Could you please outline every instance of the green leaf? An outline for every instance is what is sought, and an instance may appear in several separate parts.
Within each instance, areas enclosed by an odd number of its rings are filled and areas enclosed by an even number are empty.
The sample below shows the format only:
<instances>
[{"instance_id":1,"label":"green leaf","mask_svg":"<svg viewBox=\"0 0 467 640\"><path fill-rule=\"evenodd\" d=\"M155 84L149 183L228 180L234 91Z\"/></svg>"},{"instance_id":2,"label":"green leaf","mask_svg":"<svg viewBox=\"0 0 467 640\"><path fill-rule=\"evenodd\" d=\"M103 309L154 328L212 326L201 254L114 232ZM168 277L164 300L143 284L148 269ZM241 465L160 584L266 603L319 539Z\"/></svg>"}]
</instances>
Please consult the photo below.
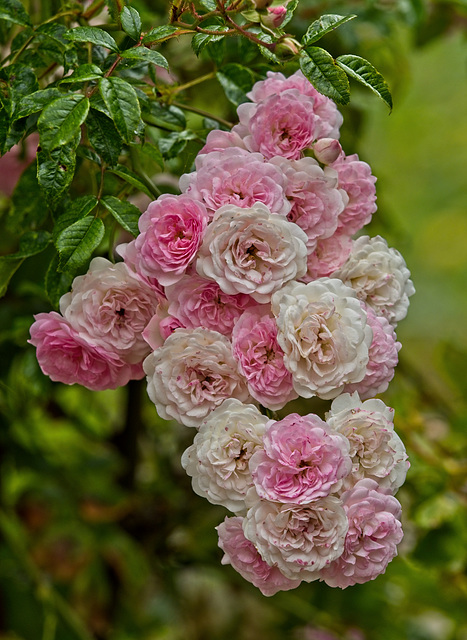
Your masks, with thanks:
<instances>
[{"instance_id":1,"label":"green leaf","mask_svg":"<svg viewBox=\"0 0 467 640\"><path fill-rule=\"evenodd\" d=\"M131 38L135 40L139 40L141 32L141 19L139 14L137 10L130 6L124 6L120 14L120 18L123 31L128 34Z\"/></svg>"},{"instance_id":2,"label":"green leaf","mask_svg":"<svg viewBox=\"0 0 467 640\"><path fill-rule=\"evenodd\" d=\"M162 169L164 169L164 162L163 157L159 149L153 145L147 142L142 145L138 145L138 151L143 155L144 155L157 165Z\"/></svg>"},{"instance_id":3,"label":"green leaf","mask_svg":"<svg viewBox=\"0 0 467 640\"><path fill-rule=\"evenodd\" d=\"M186 126L186 119L183 111L176 107L164 105L158 102L152 102L150 106L150 110L148 113L144 112L144 119L150 124L174 131L184 129Z\"/></svg>"},{"instance_id":4,"label":"green leaf","mask_svg":"<svg viewBox=\"0 0 467 640\"><path fill-rule=\"evenodd\" d=\"M275 42L271 35L265 32L259 26L255 26L251 28L250 27L249 32L254 34L260 40L267 44L271 44ZM276 54L271 51L266 47L258 44L258 47L261 53L266 59L275 64L281 65L282 61Z\"/></svg>"},{"instance_id":5,"label":"green leaf","mask_svg":"<svg viewBox=\"0 0 467 640\"><path fill-rule=\"evenodd\" d=\"M89 42L96 45L102 46L118 54L119 49L116 42L112 36L105 31L97 27L77 27L70 30L65 34L66 38L76 42Z\"/></svg>"},{"instance_id":6,"label":"green leaf","mask_svg":"<svg viewBox=\"0 0 467 640\"><path fill-rule=\"evenodd\" d=\"M0 9L0 19L4 19L19 25L27 27L31 25L31 21L29 16L25 10L22 4L19 0L1 0Z\"/></svg>"},{"instance_id":7,"label":"green leaf","mask_svg":"<svg viewBox=\"0 0 467 640\"><path fill-rule=\"evenodd\" d=\"M56 242L59 236L69 227L79 220L90 214L98 204L98 199L92 195L89 195L80 197L68 204L65 211L58 217L53 230L54 241Z\"/></svg>"},{"instance_id":8,"label":"green leaf","mask_svg":"<svg viewBox=\"0 0 467 640\"><path fill-rule=\"evenodd\" d=\"M72 94L61 97L55 100L44 109L38 121L38 129L40 136L40 143L43 150L47 151L51 151L56 148L67 144L79 134L81 125L85 120L88 114L89 108L89 99L81 94Z\"/></svg>"},{"instance_id":9,"label":"green leaf","mask_svg":"<svg viewBox=\"0 0 467 640\"><path fill-rule=\"evenodd\" d=\"M25 259L10 260L6 260L2 257L0 257L0 297L4 296L8 288L9 283L12 277L17 270L21 265Z\"/></svg>"},{"instance_id":10,"label":"green leaf","mask_svg":"<svg viewBox=\"0 0 467 640\"><path fill-rule=\"evenodd\" d=\"M91 108L86 123L89 141L97 152L108 165L113 166L117 164L123 145L123 141L112 120L102 113Z\"/></svg>"},{"instance_id":11,"label":"green leaf","mask_svg":"<svg viewBox=\"0 0 467 640\"><path fill-rule=\"evenodd\" d=\"M194 140L198 138L198 135L193 131L186 130L179 132L174 132L163 138L158 141L160 149L164 157L168 159L176 157L183 152L189 140Z\"/></svg>"},{"instance_id":12,"label":"green leaf","mask_svg":"<svg viewBox=\"0 0 467 640\"><path fill-rule=\"evenodd\" d=\"M291 0L286 6L286 13L285 17L280 26L282 30L292 19L294 14L294 13L298 5L299 0Z\"/></svg>"},{"instance_id":13,"label":"green leaf","mask_svg":"<svg viewBox=\"0 0 467 640\"><path fill-rule=\"evenodd\" d=\"M100 201L123 228L135 237L139 234L138 221L141 214L140 210L134 205L129 202L124 202L113 196L106 196Z\"/></svg>"},{"instance_id":14,"label":"green leaf","mask_svg":"<svg viewBox=\"0 0 467 640\"><path fill-rule=\"evenodd\" d=\"M200 0L200 4L206 9L209 11L212 11L217 9L217 6L215 0Z\"/></svg>"},{"instance_id":15,"label":"green leaf","mask_svg":"<svg viewBox=\"0 0 467 640\"><path fill-rule=\"evenodd\" d=\"M214 24L210 25L202 25L212 31L219 31L219 35L206 34L202 33L196 33L193 37L191 42L194 53L199 56L201 52L208 44L217 42L221 41L224 37L223 32L228 31L228 27L225 25Z\"/></svg>"},{"instance_id":16,"label":"green leaf","mask_svg":"<svg viewBox=\"0 0 467 640\"><path fill-rule=\"evenodd\" d=\"M231 63L224 66L215 73L229 101L236 106L249 100L246 94L252 87L255 81L255 76L249 69L239 64Z\"/></svg>"},{"instance_id":17,"label":"green leaf","mask_svg":"<svg viewBox=\"0 0 467 640\"><path fill-rule=\"evenodd\" d=\"M91 257L94 250L98 247L104 236L105 230L103 221L99 218L88 216L79 220L67 228L57 237L56 246L60 256L59 260L58 271L62 272L66 271L72 273L86 265Z\"/></svg>"},{"instance_id":18,"label":"green leaf","mask_svg":"<svg viewBox=\"0 0 467 640\"><path fill-rule=\"evenodd\" d=\"M142 40L143 44L153 44L158 42L162 42L168 38L169 38L175 33L180 30L176 27L169 25L162 25L152 29L144 36Z\"/></svg>"},{"instance_id":19,"label":"green leaf","mask_svg":"<svg viewBox=\"0 0 467 640\"><path fill-rule=\"evenodd\" d=\"M382 75L367 60L355 55L348 54L340 56L336 59L337 64L350 76L370 89L384 101L391 110L393 105L392 101L392 97L388 87Z\"/></svg>"},{"instance_id":20,"label":"green leaf","mask_svg":"<svg viewBox=\"0 0 467 640\"><path fill-rule=\"evenodd\" d=\"M122 136L125 142L129 143L134 137L141 121L141 114L139 102L134 88L129 83L118 77L111 77L109 78L102 78L99 83L100 93L118 130Z\"/></svg>"},{"instance_id":21,"label":"green leaf","mask_svg":"<svg viewBox=\"0 0 467 640\"><path fill-rule=\"evenodd\" d=\"M16 120L25 117L42 110L50 103L57 98L61 97L61 93L56 87L51 87L43 90L36 91L29 95L24 96L20 101L14 114L12 119Z\"/></svg>"},{"instance_id":22,"label":"green leaf","mask_svg":"<svg viewBox=\"0 0 467 640\"><path fill-rule=\"evenodd\" d=\"M137 175L125 167L121 165L117 165L117 167L111 168L108 171L118 176L127 182L138 190L141 191L153 199L154 195L150 191Z\"/></svg>"},{"instance_id":23,"label":"green leaf","mask_svg":"<svg viewBox=\"0 0 467 640\"><path fill-rule=\"evenodd\" d=\"M104 114L111 119L111 115L109 110L106 105L102 97L99 93L96 93L91 96L90 101L90 107Z\"/></svg>"},{"instance_id":24,"label":"green leaf","mask_svg":"<svg viewBox=\"0 0 467 640\"><path fill-rule=\"evenodd\" d=\"M38 181L48 200L52 204L58 201L72 182L76 164L76 155L75 150L79 140L74 140L69 144L55 149L49 153L41 150L38 154L38 164L37 173Z\"/></svg>"},{"instance_id":25,"label":"green leaf","mask_svg":"<svg viewBox=\"0 0 467 640\"><path fill-rule=\"evenodd\" d=\"M320 17L310 25L302 39L302 45L307 46L315 42L331 31L345 23L357 17L354 13L347 16L343 16L335 14L327 14Z\"/></svg>"},{"instance_id":26,"label":"green leaf","mask_svg":"<svg viewBox=\"0 0 467 640\"><path fill-rule=\"evenodd\" d=\"M71 75L64 78L60 81L60 84L71 83L86 82L98 79L102 77L103 73L100 68L96 65L92 64L81 64Z\"/></svg>"},{"instance_id":27,"label":"green leaf","mask_svg":"<svg viewBox=\"0 0 467 640\"><path fill-rule=\"evenodd\" d=\"M42 226L50 213L37 180L37 171L36 164L34 161L22 174L13 192L11 201L12 205L6 220L6 228L13 233L18 234L27 229L36 229Z\"/></svg>"},{"instance_id":28,"label":"green leaf","mask_svg":"<svg viewBox=\"0 0 467 640\"><path fill-rule=\"evenodd\" d=\"M309 47L300 54L300 67L303 73L319 92L329 97L339 104L344 105L348 103L350 99L350 86L345 72L337 66L332 56L326 51L318 47Z\"/></svg>"},{"instance_id":29,"label":"green leaf","mask_svg":"<svg viewBox=\"0 0 467 640\"><path fill-rule=\"evenodd\" d=\"M58 271L59 261L59 255L56 253L48 267L45 278L45 287L46 293L52 305L56 309L58 309L61 296L68 292L71 286L74 277L72 273L68 273L66 272L62 273Z\"/></svg>"},{"instance_id":30,"label":"green leaf","mask_svg":"<svg viewBox=\"0 0 467 640\"><path fill-rule=\"evenodd\" d=\"M133 59L151 63L157 66L162 67L168 70L168 63L165 57L157 51L153 51L143 46L138 46L127 50L121 53L121 57L128 59Z\"/></svg>"},{"instance_id":31,"label":"green leaf","mask_svg":"<svg viewBox=\"0 0 467 640\"><path fill-rule=\"evenodd\" d=\"M0 79L4 80L8 89L9 101L3 101L7 111L10 116L14 113L18 104L22 98L38 90L39 87L37 79L33 71L27 66L23 64L17 63L4 68L0 70Z\"/></svg>"},{"instance_id":32,"label":"green leaf","mask_svg":"<svg viewBox=\"0 0 467 640\"><path fill-rule=\"evenodd\" d=\"M10 261L11 260L23 259L40 253L45 250L51 241L51 234L46 231L28 231L20 237L18 250L14 253L2 256L4 260Z\"/></svg>"}]
</instances>

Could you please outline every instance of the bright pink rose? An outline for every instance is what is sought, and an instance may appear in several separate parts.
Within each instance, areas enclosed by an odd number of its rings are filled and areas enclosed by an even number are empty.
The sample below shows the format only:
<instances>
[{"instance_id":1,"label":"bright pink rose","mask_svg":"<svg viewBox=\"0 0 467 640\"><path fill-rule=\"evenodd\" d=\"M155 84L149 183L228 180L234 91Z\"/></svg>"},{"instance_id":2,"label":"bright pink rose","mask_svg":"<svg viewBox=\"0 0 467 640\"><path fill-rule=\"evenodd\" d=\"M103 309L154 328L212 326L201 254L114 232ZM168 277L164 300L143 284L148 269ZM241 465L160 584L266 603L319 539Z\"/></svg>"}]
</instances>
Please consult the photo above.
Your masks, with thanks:
<instances>
[{"instance_id":1,"label":"bright pink rose","mask_svg":"<svg viewBox=\"0 0 467 640\"><path fill-rule=\"evenodd\" d=\"M99 346L91 345L77 333L61 315L55 312L41 313L34 316L35 320L30 329L31 338L29 342L35 346L37 359L44 374L49 376L53 381L69 384L77 383L92 390L114 389L125 385L131 379L140 378L144 375L140 365L129 365L125 363L114 353L107 351Z\"/></svg>"},{"instance_id":2,"label":"bright pink rose","mask_svg":"<svg viewBox=\"0 0 467 640\"><path fill-rule=\"evenodd\" d=\"M352 241L351 237L340 233L335 233L328 238L322 238L318 239L316 247L314 251L308 254L307 263L308 268L306 274L300 280L307 283L322 277L328 277L345 263L351 252L352 248Z\"/></svg>"},{"instance_id":3,"label":"bright pink rose","mask_svg":"<svg viewBox=\"0 0 467 640\"><path fill-rule=\"evenodd\" d=\"M349 523L349 529L345 539L344 552L340 557L320 571L320 579L325 581L329 586L344 588L356 584L361 584L374 579L385 571L389 563L397 554L397 547L403 536L402 526L400 521L401 507L397 499L382 492L375 481L367 478L359 481L353 488L343 493L342 499Z\"/></svg>"},{"instance_id":4,"label":"bright pink rose","mask_svg":"<svg viewBox=\"0 0 467 640\"><path fill-rule=\"evenodd\" d=\"M344 210L339 216L338 229L348 235L352 235L358 231L371 220L373 213L377 210L376 201L376 191L375 186L376 178L372 175L370 166L359 159L357 154L347 156L343 153L331 166L338 172L339 188L344 189L349 197L349 201Z\"/></svg>"},{"instance_id":5,"label":"bright pink rose","mask_svg":"<svg viewBox=\"0 0 467 640\"><path fill-rule=\"evenodd\" d=\"M277 324L267 308L258 307L247 311L239 318L234 327L232 338L232 349L234 357L238 362L240 371L246 378L249 391L252 397L266 407L273 410L279 410L288 402L298 397L293 388L292 374L284 367L283 352L277 341Z\"/></svg>"},{"instance_id":6,"label":"bright pink rose","mask_svg":"<svg viewBox=\"0 0 467 640\"><path fill-rule=\"evenodd\" d=\"M275 156L280 156L294 160L300 158L303 150L309 147L316 138L316 117L314 113L314 99L300 93L295 89L290 89L279 94L270 96L260 103L243 103L236 109L241 123L232 129L241 136L247 149L254 152L259 151L267 160Z\"/></svg>"},{"instance_id":7,"label":"bright pink rose","mask_svg":"<svg viewBox=\"0 0 467 640\"><path fill-rule=\"evenodd\" d=\"M135 250L138 256L137 270L147 277L156 278L164 287L177 282L183 275L195 257L202 240L208 221L208 215L203 204L186 195L175 196L168 194L164 194L150 204L147 210L139 220L140 235L135 239Z\"/></svg>"},{"instance_id":8,"label":"bright pink rose","mask_svg":"<svg viewBox=\"0 0 467 640\"><path fill-rule=\"evenodd\" d=\"M182 326L189 328L201 327L217 331L229 337L236 321L247 308L256 304L254 300L246 294L228 295L221 290L217 282L203 278L197 275L186 275L179 282L166 288L166 292L169 303L168 311L170 315L177 319Z\"/></svg>"},{"instance_id":9,"label":"bright pink rose","mask_svg":"<svg viewBox=\"0 0 467 640\"><path fill-rule=\"evenodd\" d=\"M216 129L209 132L207 136L205 146L198 152L198 156L216 151L221 151L233 147L245 149L245 146L241 137L233 131L225 131Z\"/></svg>"},{"instance_id":10,"label":"bright pink rose","mask_svg":"<svg viewBox=\"0 0 467 640\"><path fill-rule=\"evenodd\" d=\"M369 351L369 360L365 376L361 382L347 385L344 387L344 392L352 393L358 391L360 398L363 399L371 398L380 393L383 393L388 387L390 382L394 376L394 371L398 361L398 352L401 347L401 343L397 341L396 334L393 327L384 316L376 316L372 308L364 304L367 314L367 321L373 332L373 339Z\"/></svg>"},{"instance_id":11,"label":"bright pink rose","mask_svg":"<svg viewBox=\"0 0 467 640\"><path fill-rule=\"evenodd\" d=\"M237 148L231 148L223 151L213 152L196 158L196 171L189 174L184 174L180 179L180 189L191 197L204 203L211 217L222 205L231 204L244 208L249 208L257 202L263 202L271 212L286 215L290 210L290 204L286 197L285 192L286 179L281 170L277 167L265 161L262 155Z\"/></svg>"},{"instance_id":12,"label":"bright pink rose","mask_svg":"<svg viewBox=\"0 0 467 640\"><path fill-rule=\"evenodd\" d=\"M283 419L270 425L263 438L264 450L257 451L250 460L250 468L258 495L262 498L283 503L306 504L329 495L341 487L343 478L351 471L352 465L349 453L350 446L346 437L330 429L328 425L313 413L302 417L297 414L290 414Z\"/></svg>"},{"instance_id":13,"label":"bright pink rose","mask_svg":"<svg viewBox=\"0 0 467 640\"><path fill-rule=\"evenodd\" d=\"M216 528L219 536L218 546L224 551L222 565L231 564L240 575L255 586L266 596L271 596L280 591L284 591L296 588L300 583L300 579L290 580L284 576L277 567L269 566L262 558L252 543L245 538L242 527L243 517L226 517L224 521Z\"/></svg>"}]
</instances>

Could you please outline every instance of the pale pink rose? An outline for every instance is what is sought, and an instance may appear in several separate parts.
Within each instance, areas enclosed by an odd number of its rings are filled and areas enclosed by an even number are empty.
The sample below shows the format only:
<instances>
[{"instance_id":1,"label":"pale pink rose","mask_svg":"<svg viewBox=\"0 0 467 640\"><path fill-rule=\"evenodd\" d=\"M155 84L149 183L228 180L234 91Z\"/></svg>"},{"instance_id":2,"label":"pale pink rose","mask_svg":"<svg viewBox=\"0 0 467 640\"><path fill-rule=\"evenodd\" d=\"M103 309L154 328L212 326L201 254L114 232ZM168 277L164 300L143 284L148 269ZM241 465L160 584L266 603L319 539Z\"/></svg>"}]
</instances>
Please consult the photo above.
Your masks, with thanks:
<instances>
[{"instance_id":1,"label":"pale pink rose","mask_svg":"<svg viewBox=\"0 0 467 640\"><path fill-rule=\"evenodd\" d=\"M336 138L319 138L313 145L313 152L316 159L321 163L327 165L331 164L337 160L342 153L342 147Z\"/></svg>"},{"instance_id":2,"label":"pale pink rose","mask_svg":"<svg viewBox=\"0 0 467 640\"><path fill-rule=\"evenodd\" d=\"M348 235L352 235L358 231L371 220L373 213L377 210L375 185L376 177L372 175L371 168L367 163L360 161L357 154L347 156L343 153L331 166L338 172L339 187L347 192L349 200L344 210L339 216L338 229Z\"/></svg>"},{"instance_id":3,"label":"pale pink rose","mask_svg":"<svg viewBox=\"0 0 467 640\"><path fill-rule=\"evenodd\" d=\"M163 345L168 336L172 334L177 328L185 328L185 325L178 319L170 315L168 311L168 301L161 301L156 310L156 312L144 329L141 335L153 351L154 351Z\"/></svg>"},{"instance_id":4,"label":"pale pink rose","mask_svg":"<svg viewBox=\"0 0 467 640\"><path fill-rule=\"evenodd\" d=\"M292 374L295 391L301 396L307 398L316 395L324 399L332 399L341 393L345 384L359 381L364 377L369 358L368 352L372 339L372 332L367 322L366 314L353 290L337 279L321 278L307 284L292 281L272 296L271 307L278 326L278 341L284 352L284 363Z\"/></svg>"},{"instance_id":5,"label":"pale pink rose","mask_svg":"<svg viewBox=\"0 0 467 640\"><path fill-rule=\"evenodd\" d=\"M300 158L303 150L311 146L317 135L316 125L317 119L314 113L314 99L300 93L295 89L289 89L277 95L272 95L258 103L242 103L237 110L240 122L232 130L240 135L243 139L244 144L249 151L260 152L267 160L278 155L292 160Z\"/></svg>"},{"instance_id":6,"label":"pale pink rose","mask_svg":"<svg viewBox=\"0 0 467 640\"><path fill-rule=\"evenodd\" d=\"M361 399L367 399L385 391L388 387L390 382L394 376L394 371L398 361L398 352L401 347L401 343L397 341L396 334L392 325L382 316L377 316L371 308L366 305L367 319L369 324L373 332L373 340L370 346L369 353L369 360L365 376L360 382L351 384L345 386L344 391L350 393L357 391Z\"/></svg>"},{"instance_id":7,"label":"pale pink rose","mask_svg":"<svg viewBox=\"0 0 467 640\"><path fill-rule=\"evenodd\" d=\"M254 452L262 447L262 439L268 419L252 404L243 404L235 398L228 398L210 413L201 423L192 445L183 453L181 461L183 467L192 479L193 491L212 503L221 505L235 513L241 513L246 510L245 499L248 490L254 485L249 468L249 461Z\"/></svg>"},{"instance_id":8,"label":"pale pink rose","mask_svg":"<svg viewBox=\"0 0 467 640\"><path fill-rule=\"evenodd\" d=\"M344 588L356 584L361 584L374 579L385 571L389 563L397 554L397 546L402 539L403 533L400 520L401 514L401 507L397 499L382 492L375 481L368 479L359 481L354 487L341 496L350 527L345 539L345 548L342 556L320 571L320 579L325 581L329 586Z\"/></svg>"},{"instance_id":9,"label":"pale pink rose","mask_svg":"<svg viewBox=\"0 0 467 640\"><path fill-rule=\"evenodd\" d=\"M336 231L339 215L343 210L347 200L347 196L344 191L338 189L337 173L332 169L327 167L323 170L313 158L306 157L299 160L288 160L284 158L273 158L271 162L278 165L286 177L286 194L292 206L287 218L302 228L307 235L307 249L309 254L315 249L318 239L330 237Z\"/></svg>"},{"instance_id":10,"label":"pale pink rose","mask_svg":"<svg viewBox=\"0 0 467 640\"><path fill-rule=\"evenodd\" d=\"M104 258L99 257L92 260L87 273L74 279L71 291L60 298L60 311L76 332L90 344L116 354L122 360L130 364L141 362L150 350L142 335L144 329L156 311L160 299L155 291L151 288L122 262L114 264Z\"/></svg>"},{"instance_id":11,"label":"pale pink rose","mask_svg":"<svg viewBox=\"0 0 467 640\"><path fill-rule=\"evenodd\" d=\"M197 275L186 275L176 284L166 287L166 293L169 304L168 310L169 314L178 320L181 325L187 328L203 327L207 329L215 330L227 336L231 336L234 325L237 320L246 309L256 304L250 296L244 294L230 295L223 292L217 283L212 280L208 280Z\"/></svg>"},{"instance_id":12,"label":"pale pink rose","mask_svg":"<svg viewBox=\"0 0 467 640\"><path fill-rule=\"evenodd\" d=\"M306 235L297 225L276 214L271 214L265 205L259 202L248 209L227 205L219 209L208 227L199 251L196 267L199 274L203 277L217 281L222 290L231 296L240 293L248 294L259 303L269 302L272 294L290 280L301 277L306 271Z\"/></svg>"},{"instance_id":13,"label":"pale pink rose","mask_svg":"<svg viewBox=\"0 0 467 640\"><path fill-rule=\"evenodd\" d=\"M130 379L140 378L144 375L139 365L130 365L124 362L114 353L108 351L97 345L91 345L70 326L66 319L56 312L40 313L34 316L35 320L30 329L31 339L28 341L36 347L36 356L43 373L48 376L54 381L70 385L76 383L95 391L115 388L126 385Z\"/></svg>"},{"instance_id":14,"label":"pale pink rose","mask_svg":"<svg viewBox=\"0 0 467 640\"><path fill-rule=\"evenodd\" d=\"M343 480L351 470L352 465L349 453L349 443L346 437L331 430L328 425L317 416L310 414L302 417L297 414L290 414L283 419L269 424L263 439L264 449L256 452L250 460L250 467L256 490L260 498L284 503L307 504L339 490Z\"/></svg>"},{"instance_id":15,"label":"pale pink rose","mask_svg":"<svg viewBox=\"0 0 467 640\"><path fill-rule=\"evenodd\" d=\"M335 233L328 238L322 238L318 239L316 247L314 251L308 254L307 261L307 272L300 280L307 283L322 277L328 277L343 265L351 253L352 245L352 241L351 237L340 233Z\"/></svg>"},{"instance_id":16,"label":"pale pink rose","mask_svg":"<svg viewBox=\"0 0 467 640\"><path fill-rule=\"evenodd\" d=\"M285 367L283 359L284 354L277 341L277 326L267 307L248 310L237 320L232 335L232 348L234 357L238 362L241 373L245 376L251 396L265 407L274 410L279 410L288 402L298 397L293 388L292 375Z\"/></svg>"},{"instance_id":17,"label":"pale pink rose","mask_svg":"<svg viewBox=\"0 0 467 640\"><path fill-rule=\"evenodd\" d=\"M218 332L200 328L191 330L178 328L165 341L164 345L148 356L143 363L148 385L147 389L149 397L154 404L160 417L169 420L173 418L187 426L198 427L206 416L227 398L232 397L247 402L250 398L245 381L239 373L231 352L231 345L228 339Z\"/></svg>"},{"instance_id":18,"label":"pale pink rose","mask_svg":"<svg viewBox=\"0 0 467 640\"><path fill-rule=\"evenodd\" d=\"M332 430L341 434L347 438L350 444L350 455L352 459L352 472L344 479L344 488L348 489L364 478L369 478L377 482L379 486L393 493L404 483L409 465L405 448L401 440L394 430L393 419L394 410L388 407L380 399L371 399L361 402L357 392L352 394L344 393L333 401L330 412L326 416L326 420Z\"/></svg>"},{"instance_id":19,"label":"pale pink rose","mask_svg":"<svg viewBox=\"0 0 467 640\"><path fill-rule=\"evenodd\" d=\"M137 262L136 269L146 277L155 278L164 286L177 282L183 275L195 257L202 240L209 218L206 210L203 204L184 194L178 196L164 194L150 204L146 212L140 217L139 222L140 235L136 238L134 247L137 255Z\"/></svg>"},{"instance_id":20,"label":"pale pink rose","mask_svg":"<svg viewBox=\"0 0 467 640\"><path fill-rule=\"evenodd\" d=\"M388 247L386 240L380 236L373 237L361 236L354 241L351 253L346 262L332 275L340 279L354 290L359 299L372 309L379 316L383 316L394 326L406 316L409 304L409 297L416 291L410 278L410 273L402 256L396 249Z\"/></svg>"},{"instance_id":21,"label":"pale pink rose","mask_svg":"<svg viewBox=\"0 0 467 640\"><path fill-rule=\"evenodd\" d=\"M330 99L318 92L306 78L300 70L287 78L280 72L268 71L266 80L260 81L255 84L252 89L247 95L253 102L257 103L265 100L271 96L275 96L285 91L292 89L298 90L302 95L313 98L313 111L316 117L316 138L338 138L340 127L343 121L343 117L337 108L336 104Z\"/></svg>"},{"instance_id":22,"label":"pale pink rose","mask_svg":"<svg viewBox=\"0 0 467 640\"><path fill-rule=\"evenodd\" d=\"M279 569L283 575L292 580L302 580L309 582L318 579L320 570L335 560L343 553L345 537L348 529L347 517L340 500L332 495L304 505L284 504L262 500L257 501L248 511L243 524L245 537L253 543L266 563Z\"/></svg>"},{"instance_id":23,"label":"pale pink rose","mask_svg":"<svg viewBox=\"0 0 467 640\"><path fill-rule=\"evenodd\" d=\"M242 527L243 519L239 517L226 517L224 521L216 528L219 536L218 546L225 552L221 562L223 565L230 564L241 576L259 589L264 596L271 596L280 591L284 591L296 588L300 583L300 579L290 580L284 576L277 567L269 566L262 558L252 543L245 538Z\"/></svg>"},{"instance_id":24,"label":"pale pink rose","mask_svg":"<svg viewBox=\"0 0 467 640\"><path fill-rule=\"evenodd\" d=\"M198 157L204 154L207 154L213 152L218 152L233 147L244 149L246 149L242 138L234 131L225 131L217 129L213 129L207 136L205 145L198 153Z\"/></svg>"},{"instance_id":25,"label":"pale pink rose","mask_svg":"<svg viewBox=\"0 0 467 640\"><path fill-rule=\"evenodd\" d=\"M115 251L123 260L129 269L135 273L147 284L153 289L162 302L165 298L164 288L155 277L147 277L138 270L138 264L139 260L138 253L135 246L135 240L130 241L132 242L120 244L116 246Z\"/></svg>"},{"instance_id":26,"label":"pale pink rose","mask_svg":"<svg viewBox=\"0 0 467 640\"><path fill-rule=\"evenodd\" d=\"M285 187L287 182L280 168L264 161L263 155L236 148L232 148L218 152L214 152L196 157L196 171L189 174L182 175L180 179L180 189L188 195L204 203L208 212L211 217L221 206L230 204L243 208L249 208L257 202L263 202L268 208L270 212L285 215L290 211L291 206L285 194Z\"/></svg>"}]
</instances>

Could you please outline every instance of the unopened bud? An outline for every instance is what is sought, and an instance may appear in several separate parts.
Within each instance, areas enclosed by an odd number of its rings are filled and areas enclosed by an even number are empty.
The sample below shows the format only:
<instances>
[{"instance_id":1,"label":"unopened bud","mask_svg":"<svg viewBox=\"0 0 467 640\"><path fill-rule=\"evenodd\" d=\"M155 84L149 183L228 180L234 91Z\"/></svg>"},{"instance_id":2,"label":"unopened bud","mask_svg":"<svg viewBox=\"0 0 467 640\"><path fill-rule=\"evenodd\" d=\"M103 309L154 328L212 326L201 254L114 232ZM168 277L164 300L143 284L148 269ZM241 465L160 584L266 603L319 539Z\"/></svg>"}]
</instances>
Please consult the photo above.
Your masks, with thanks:
<instances>
[{"instance_id":1,"label":"unopened bud","mask_svg":"<svg viewBox=\"0 0 467 640\"><path fill-rule=\"evenodd\" d=\"M301 50L301 46L299 42L290 37L286 37L279 41L277 45L274 52L281 58L287 58L292 57L298 54Z\"/></svg>"},{"instance_id":2,"label":"unopened bud","mask_svg":"<svg viewBox=\"0 0 467 640\"><path fill-rule=\"evenodd\" d=\"M251 0L256 9L261 10L259 9L264 9L268 7L272 4L273 0Z\"/></svg>"},{"instance_id":3,"label":"unopened bud","mask_svg":"<svg viewBox=\"0 0 467 640\"><path fill-rule=\"evenodd\" d=\"M322 138L317 140L313 146L314 155L317 160L323 164L328 165L334 162L342 153L342 148L338 140L331 138Z\"/></svg>"},{"instance_id":4,"label":"unopened bud","mask_svg":"<svg viewBox=\"0 0 467 640\"><path fill-rule=\"evenodd\" d=\"M282 6L268 7L266 15L261 16L261 21L263 25L269 28L277 28L281 25L285 18L287 11L286 7L281 5Z\"/></svg>"}]
</instances>

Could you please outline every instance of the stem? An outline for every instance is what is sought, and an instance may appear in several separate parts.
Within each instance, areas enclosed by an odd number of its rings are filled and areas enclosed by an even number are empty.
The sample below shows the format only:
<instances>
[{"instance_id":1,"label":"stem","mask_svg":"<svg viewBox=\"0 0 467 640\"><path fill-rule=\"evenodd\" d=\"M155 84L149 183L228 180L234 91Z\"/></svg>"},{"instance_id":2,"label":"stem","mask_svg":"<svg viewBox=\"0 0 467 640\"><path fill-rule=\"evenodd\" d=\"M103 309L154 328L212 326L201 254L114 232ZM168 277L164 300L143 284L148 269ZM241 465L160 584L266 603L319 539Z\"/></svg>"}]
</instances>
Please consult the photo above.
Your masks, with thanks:
<instances>
[{"instance_id":1,"label":"stem","mask_svg":"<svg viewBox=\"0 0 467 640\"><path fill-rule=\"evenodd\" d=\"M105 0L97 0L96 2L92 3L90 7L82 14L82 18L88 20L96 14L105 4Z\"/></svg>"},{"instance_id":2,"label":"stem","mask_svg":"<svg viewBox=\"0 0 467 640\"><path fill-rule=\"evenodd\" d=\"M214 78L217 73L213 71L205 75L181 85L178 86L171 90L170 89L170 94L173 95L191 87L203 82Z\"/></svg>"},{"instance_id":3,"label":"stem","mask_svg":"<svg viewBox=\"0 0 467 640\"><path fill-rule=\"evenodd\" d=\"M215 120L220 123L229 128L229 129L233 127L233 123L230 122L222 118L200 109L195 107L174 101L171 104L183 110L189 111L208 118Z\"/></svg>"},{"instance_id":4,"label":"stem","mask_svg":"<svg viewBox=\"0 0 467 640\"><path fill-rule=\"evenodd\" d=\"M275 50L276 44L274 43L267 43L261 40L243 28L234 21L229 15L225 14L226 21L230 23L236 31L253 42L266 48L273 52Z\"/></svg>"}]
</instances>

